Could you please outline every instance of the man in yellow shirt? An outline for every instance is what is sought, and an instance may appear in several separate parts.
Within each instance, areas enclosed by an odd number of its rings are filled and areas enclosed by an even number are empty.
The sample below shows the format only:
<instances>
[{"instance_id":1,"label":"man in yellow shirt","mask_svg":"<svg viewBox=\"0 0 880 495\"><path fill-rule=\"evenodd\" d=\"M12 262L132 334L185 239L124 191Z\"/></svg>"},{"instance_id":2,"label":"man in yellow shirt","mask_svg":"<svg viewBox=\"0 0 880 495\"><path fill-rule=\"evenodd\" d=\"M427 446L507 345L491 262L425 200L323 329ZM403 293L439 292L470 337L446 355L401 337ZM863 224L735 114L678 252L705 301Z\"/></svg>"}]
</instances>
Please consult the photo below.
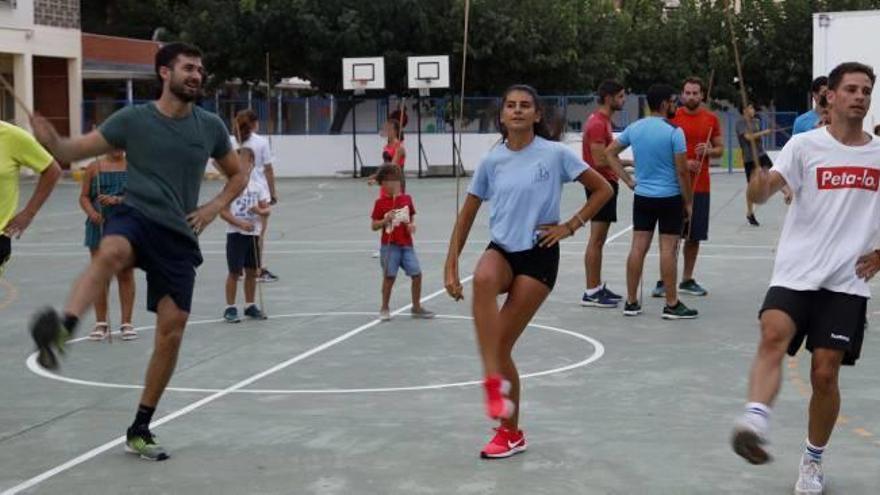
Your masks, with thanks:
<instances>
[{"instance_id":1,"label":"man in yellow shirt","mask_svg":"<svg viewBox=\"0 0 880 495\"><path fill-rule=\"evenodd\" d=\"M61 169L50 154L27 132L11 124L0 121L0 275L11 254L11 238L19 238L29 225L50 194L61 175ZM38 183L26 206L16 214L19 197L19 175L22 167L27 167L40 174Z\"/></svg>"}]
</instances>

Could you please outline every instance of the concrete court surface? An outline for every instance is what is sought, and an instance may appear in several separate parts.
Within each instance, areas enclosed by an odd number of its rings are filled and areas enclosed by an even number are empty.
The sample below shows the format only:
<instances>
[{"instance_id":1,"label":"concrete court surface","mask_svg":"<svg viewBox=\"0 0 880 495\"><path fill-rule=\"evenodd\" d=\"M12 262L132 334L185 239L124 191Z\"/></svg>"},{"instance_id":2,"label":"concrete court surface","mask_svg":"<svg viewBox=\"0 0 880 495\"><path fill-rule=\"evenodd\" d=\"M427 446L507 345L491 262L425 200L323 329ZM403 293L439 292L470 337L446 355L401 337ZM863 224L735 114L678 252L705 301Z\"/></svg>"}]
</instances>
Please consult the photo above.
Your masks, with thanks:
<instances>
[{"instance_id":1,"label":"concrete court surface","mask_svg":"<svg viewBox=\"0 0 880 495\"><path fill-rule=\"evenodd\" d=\"M14 243L14 259L0 283L0 488L3 493L152 494L778 494L791 493L804 438L809 380L809 355L787 361L783 388L772 418L773 464L751 467L732 453L727 442L731 424L744 402L747 372L758 338L756 314L766 289L785 208L778 197L759 210L760 229L745 224L742 173L713 175L711 239L702 250L696 278L710 290L709 297L682 299L700 311L698 321L667 322L660 319L661 301L646 297L643 316L625 319L619 310L586 309L578 304L584 284L582 260L586 231L563 243L559 283L518 345L516 357L521 372L541 375L525 379L522 424L528 435L529 451L508 460L485 462L477 457L493 426L483 415L478 362L468 300L457 304L441 292L443 263L455 208L454 179L409 180L417 212L416 248L424 271L425 306L444 316L431 321L411 320L404 311L388 323L378 323L380 272L371 254L379 243L368 219L377 190L352 179L281 180L279 200L271 218L266 259L281 281L263 286L268 322L220 323L225 275L224 226L219 218L201 238L205 261L199 271L193 309L176 375L157 412L155 433L173 456L168 462L150 463L122 453L121 436L132 420L151 343L153 316L144 310L146 288L139 272L135 319L142 338L134 342L74 343L57 376L35 374L26 326L32 311L46 304L60 306L73 279L87 262L77 184L62 183L23 239ZM870 327L859 365L842 371L842 417L826 455L827 494L878 494L880 445L880 334ZM624 264L629 245L632 195L625 189L605 257L605 277L616 292L624 292ZM484 205L461 263L465 277L488 242L488 205ZM584 199L579 185L565 188L562 215L569 216ZM391 309L404 309L409 300L409 280L399 277ZM657 257L648 257L644 289L649 292L657 277ZM219 190L220 182L205 182L203 198ZM118 304L113 296L111 322L118 327ZM88 333L94 320L84 317L80 337ZM874 319L879 307L871 302L868 315ZM34 185L24 184L23 199Z\"/></svg>"}]
</instances>

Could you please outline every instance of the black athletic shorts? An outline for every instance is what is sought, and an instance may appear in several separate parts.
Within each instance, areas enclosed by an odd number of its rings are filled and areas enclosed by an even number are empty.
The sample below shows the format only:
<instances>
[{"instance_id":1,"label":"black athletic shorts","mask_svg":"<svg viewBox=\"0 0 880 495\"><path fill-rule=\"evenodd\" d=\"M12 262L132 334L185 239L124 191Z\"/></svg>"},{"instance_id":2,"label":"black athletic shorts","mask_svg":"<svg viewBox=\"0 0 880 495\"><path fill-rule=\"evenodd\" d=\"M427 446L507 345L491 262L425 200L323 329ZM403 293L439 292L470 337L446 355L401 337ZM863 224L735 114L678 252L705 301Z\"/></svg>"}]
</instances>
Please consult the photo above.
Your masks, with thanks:
<instances>
[{"instance_id":1,"label":"black athletic shorts","mask_svg":"<svg viewBox=\"0 0 880 495\"><path fill-rule=\"evenodd\" d=\"M660 234L671 235L679 235L682 230L684 212L681 195L657 198L635 195L633 205L633 230L654 232L655 226L658 226Z\"/></svg>"},{"instance_id":2,"label":"black athletic shorts","mask_svg":"<svg viewBox=\"0 0 880 495\"><path fill-rule=\"evenodd\" d=\"M761 167L765 169L770 169L773 165L772 161L768 155L764 154L759 157L759 162ZM748 182L753 171L755 167L754 161L744 161L744 168L747 181Z\"/></svg>"},{"instance_id":3,"label":"black athletic shorts","mask_svg":"<svg viewBox=\"0 0 880 495\"><path fill-rule=\"evenodd\" d=\"M11 239L4 235L0 235L0 274L2 274L4 268L11 256Z\"/></svg>"},{"instance_id":4,"label":"black athletic shorts","mask_svg":"<svg viewBox=\"0 0 880 495\"><path fill-rule=\"evenodd\" d=\"M709 221L710 213L710 193L694 193L692 213L692 218L690 222L690 232L687 231L687 223L682 231L682 238L692 241L704 241L708 240Z\"/></svg>"},{"instance_id":5,"label":"black athletic shorts","mask_svg":"<svg viewBox=\"0 0 880 495\"><path fill-rule=\"evenodd\" d=\"M853 365L859 357L863 341L866 321L867 298L855 295L824 290L797 291L773 285L768 291L758 317L765 311L772 309L783 311L795 322L797 330L788 347L787 354L794 356L806 338L806 348L811 352L816 348L823 348L841 350L845 352L843 365Z\"/></svg>"},{"instance_id":6,"label":"black athletic shorts","mask_svg":"<svg viewBox=\"0 0 880 495\"><path fill-rule=\"evenodd\" d=\"M159 301L166 296L170 296L176 305L183 311L190 312L196 273L196 269L203 261L197 242L181 233L169 229L154 222L132 207L123 204L116 207L116 211L107 218L104 228L104 237L116 235L126 238L132 246L136 259L136 266L146 273L147 287L147 309L152 312L156 312Z\"/></svg>"},{"instance_id":7,"label":"black athletic shorts","mask_svg":"<svg viewBox=\"0 0 880 495\"><path fill-rule=\"evenodd\" d=\"M612 196L592 218L591 221L612 223L617 222L617 202L619 190L619 185L618 181L610 181L609 179L608 183L612 186L613 192ZM589 190L585 188L586 197L589 201L590 195Z\"/></svg>"},{"instance_id":8,"label":"black athletic shorts","mask_svg":"<svg viewBox=\"0 0 880 495\"><path fill-rule=\"evenodd\" d=\"M228 269L230 274L236 275L240 275L243 269L256 269L260 266L258 245L259 241L259 236L242 234L234 233L227 233L226 252Z\"/></svg>"},{"instance_id":9,"label":"black athletic shorts","mask_svg":"<svg viewBox=\"0 0 880 495\"><path fill-rule=\"evenodd\" d=\"M537 246L525 251L509 252L492 241L487 248L499 252L508 263L515 277L521 275L527 276L537 280L548 286L550 290L554 288L558 273L560 257L559 243L549 248Z\"/></svg>"}]
</instances>

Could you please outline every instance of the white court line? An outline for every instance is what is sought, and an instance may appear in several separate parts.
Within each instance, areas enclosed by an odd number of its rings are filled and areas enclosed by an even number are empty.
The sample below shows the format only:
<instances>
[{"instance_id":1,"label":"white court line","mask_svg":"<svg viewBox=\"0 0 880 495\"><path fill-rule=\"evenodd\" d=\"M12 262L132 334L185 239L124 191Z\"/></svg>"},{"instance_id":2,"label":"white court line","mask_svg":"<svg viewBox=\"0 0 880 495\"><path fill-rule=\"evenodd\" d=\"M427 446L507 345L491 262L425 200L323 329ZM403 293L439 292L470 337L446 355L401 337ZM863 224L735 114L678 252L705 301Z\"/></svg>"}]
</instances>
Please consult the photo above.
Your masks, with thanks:
<instances>
[{"instance_id":1,"label":"white court line","mask_svg":"<svg viewBox=\"0 0 880 495\"><path fill-rule=\"evenodd\" d=\"M279 371L352 337L380 323L379 318L370 322L316 347L279 364L260 373L256 374L218 392L190 404L167 415L156 421L152 422L150 426L154 428L190 413L199 408ZM75 467L113 448L124 444L126 437L121 436L93 449L4 491L0 495L14 495L33 487L57 475ZM620 237L632 229L632 225L616 233L606 240L606 244ZM446 292L444 288L425 297L421 301L428 301ZM391 313L397 315L411 308L411 303ZM463 285L473 279L473 274L460 281Z\"/></svg>"},{"instance_id":2,"label":"white court line","mask_svg":"<svg viewBox=\"0 0 880 495\"><path fill-rule=\"evenodd\" d=\"M299 395L310 394L322 395L335 394L410 392L466 387L481 384L479 380L423 385L388 387L319 389L241 389L231 392L238 394ZM594 338L566 329L529 322L528 326L567 335L588 343L593 347L593 353L578 362L554 368L522 374L520 378L524 379L561 373L589 365L604 356L604 345ZM26 364L28 369L39 376L49 379L84 386L121 389L143 389L143 385L91 381L58 375L39 366L36 360L38 352L27 357ZM328 313L296 313L271 316L274 320L282 318L325 317L359 315L373 316L376 312L330 312ZM167 387L166 392L200 393L209 394L221 391L215 388ZM474 320L469 316L437 314L436 319ZM222 322L221 318L188 322L187 326ZM88 340L88 336L69 341L72 343ZM152 329L155 326L145 326L135 329L141 331Z\"/></svg>"},{"instance_id":3,"label":"white court line","mask_svg":"<svg viewBox=\"0 0 880 495\"><path fill-rule=\"evenodd\" d=\"M161 418L151 423L150 427L155 428L194 411L231 393L288 367L307 358L353 337L362 332L379 324L381 320L377 318L372 321L263 371L238 382L209 396L196 401ZM4 491L1 495L14 495L33 487L55 476L79 465L113 448L124 444L127 438L123 435L93 449ZM444 287L420 300L425 302L447 292ZM413 307L411 303L394 311L391 315L398 315ZM473 274L460 281L465 284L472 280Z\"/></svg>"}]
</instances>

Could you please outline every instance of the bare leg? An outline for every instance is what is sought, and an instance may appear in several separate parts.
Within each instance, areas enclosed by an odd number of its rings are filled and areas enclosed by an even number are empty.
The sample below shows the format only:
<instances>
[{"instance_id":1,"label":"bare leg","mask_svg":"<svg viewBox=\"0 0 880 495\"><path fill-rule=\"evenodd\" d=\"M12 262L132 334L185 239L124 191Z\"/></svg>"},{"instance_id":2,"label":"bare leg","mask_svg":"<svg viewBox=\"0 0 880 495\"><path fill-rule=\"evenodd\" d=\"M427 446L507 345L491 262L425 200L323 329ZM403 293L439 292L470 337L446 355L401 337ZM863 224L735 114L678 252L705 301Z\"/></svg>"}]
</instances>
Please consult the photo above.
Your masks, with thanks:
<instances>
[{"instance_id":1,"label":"bare leg","mask_svg":"<svg viewBox=\"0 0 880 495\"><path fill-rule=\"evenodd\" d=\"M674 235L663 234L659 235L661 277L665 290L666 305L672 307L678 303L676 278L677 276L677 250L680 239L680 235Z\"/></svg>"},{"instance_id":2,"label":"bare leg","mask_svg":"<svg viewBox=\"0 0 880 495\"><path fill-rule=\"evenodd\" d=\"M812 393L809 408L808 437L810 444L819 447L827 445L838 417L841 399L838 383L839 372L844 355L843 351L831 349L818 348L813 351L811 373Z\"/></svg>"},{"instance_id":3,"label":"bare leg","mask_svg":"<svg viewBox=\"0 0 880 495\"><path fill-rule=\"evenodd\" d=\"M501 363L499 363L499 348L504 334L497 301L497 296L502 293L507 292L513 281L513 276L510 266L501 254L495 250L489 249L483 253L476 267L473 280L473 298L472 309L477 337L478 345L484 369L484 376L494 375L501 372Z\"/></svg>"},{"instance_id":4,"label":"bare leg","mask_svg":"<svg viewBox=\"0 0 880 495\"><path fill-rule=\"evenodd\" d=\"M94 305L95 316L96 322L108 322L108 306L109 290L110 280L106 284L101 287L98 296L95 300ZM98 252L97 248L89 251L90 253L92 262L94 262Z\"/></svg>"},{"instance_id":5,"label":"bare leg","mask_svg":"<svg viewBox=\"0 0 880 495\"><path fill-rule=\"evenodd\" d=\"M586 279L586 289L591 289L599 286L602 282L601 273L603 257L603 250L607 237L610 226L610 222L604 222L592 221L590 224L590 235L584 259Z\"/></svg>"},{"instance_id":6,"label":"bare leg","mask_svg":"<svg viewBox=\"0 0 880 495\"><path fill-rule=\"evenodd\" d=\"M157 321L154 348L148 367L145 380L145 387L142 394L140 404L155 408L159 401L175 369L182 339L189 314L179 308L169 296L165 296L159 301L157 309Z\"/></svg>"},{"instance_id":7,"label":"bare leg","mask_svg":"<svg viewBox=\"0 0 880 495\"><path fill-rule=\"evenodd\" d=\"M682 280L689 280L694 278L693 274L695 267L700 246L700 242L696 241L686 240L685 242L683 251L684 255L684 266ZM669 291L669 286L665 288Z\"/></svg>"},{"instance_id":8,"label":"bare leg","mask_svg":"<svg viewBox=\"0 0 880 495\"><path fill-rule=\"evenodd\" d=\"M412 311L417 312L421 310L421 304L420 300L421 296L422 280L422 275L420 274L412 277L411 289L412 305Z\"/></svg>"},{"instance_id":9,"label":"bare leg","mask_svg":"<svg viewBox=\"0 0 880 495\"><path fill-rule=\"evenodd\" d=\"M74 283L70 291L64 313L80 317L92 305L96 303L103 292L106 302L106 291L112 277L124 269L132 267L135 261L133 250L127 239L121 236L111 235L103 238L98 251L87 268ZM106 319L106 304L105 302L104 315Z\"/></svg>"},{"instance_id":10,"label":"bare leg","mask_svg":"<svg viewBox=\"0 0 880 495\"><path fill-rule=\"evenodd\" d=\"M257 273L257 269L245 268L244 288L245 298L245 302L255 302L256 283Z\"/></svg>"},{"instance_id":11,"label":"bare leg","mask_svg":"<svg viewBox=\"0 0 880 495\"><path fill-rule=\"evenodd\" d=\"M121 271L117 276L117 280L119 287L119 295L121 307L121 312L122 324L131 324L136 289L135 288L134 271L131 267Z\"/></svg>"},{"instance_id":12,"label":"bare leg","mask_svg":"<svg viewBox=\"0 0 880 495\"><path fill-rule=\"evenodd\" d=\"M261 232L259 236L258 246L259 260L258 274L262 274L262 270L265 265L264 256L264 239L265 239L267 230L269 217L267 216L262 218L262 223Z\"/></svg>"},{"instance_id":13,"label":"bare leg","mask_svg":"<svg viewBox=\"0 0 880 495\"><path fill-rule=\"evenodd\" d=\"M385 276L387 277L383 277L382 288L382 303L381 310L389 310L390 299L394 282L395 282L395 277L389 277Z\"/></svg>"},{"instance_id":14,"label":"bare leg","mask_svg":"<svg viewBox=\"0 0 880 495\"><path fill-rule=\"evenodd\" d=\"M235 305L236 301L237 284L239 274L229 273L226 280L225 286L225 290L226 300L227 306Z\"/></svg>"},{"instance_id":15,"label":"bare leg","mask_svg":"<svg viewBox=\"0 0 880 495\"><path fill-rule=\"evenodd\" d=\"M651 243L653 235L653 231L633 231L632 242L630 252L627 261L627 302L638 302L638 288L643 272L644 260Z\"/></svg>"},{"instance_id":16,"label":"bare leg","mask_svg":"<svg viewBox=\"0 0 880 495\"><path fill-rule=\"evenodd\" d=\"M795 334L796 328L794 321L785 312L770 309L763 312L761 316L761 340L750 372L749 383L748 401L760 403L768 406L772 405L780 390L782 377L782 363L789 343Z\"/></svg>"},{"instance_id":17,"label":"bare leg","mask_svg":"<svg viewBox=\"0 0 880 495\"><path fill-rule=\"evenodd\" d=\"M521 387L519 374L512 357L514 345L543 302L550 293L550 288L538 280L525 276L520 276L515 278L499 314L499 320L501 331L501 339L498 358L501 374L510 382L511 386L508 398L515 403L514 413L510 418L502 419L501 424L512 431L517 431L519 422Z\"/></svg>"}]
</instances>

